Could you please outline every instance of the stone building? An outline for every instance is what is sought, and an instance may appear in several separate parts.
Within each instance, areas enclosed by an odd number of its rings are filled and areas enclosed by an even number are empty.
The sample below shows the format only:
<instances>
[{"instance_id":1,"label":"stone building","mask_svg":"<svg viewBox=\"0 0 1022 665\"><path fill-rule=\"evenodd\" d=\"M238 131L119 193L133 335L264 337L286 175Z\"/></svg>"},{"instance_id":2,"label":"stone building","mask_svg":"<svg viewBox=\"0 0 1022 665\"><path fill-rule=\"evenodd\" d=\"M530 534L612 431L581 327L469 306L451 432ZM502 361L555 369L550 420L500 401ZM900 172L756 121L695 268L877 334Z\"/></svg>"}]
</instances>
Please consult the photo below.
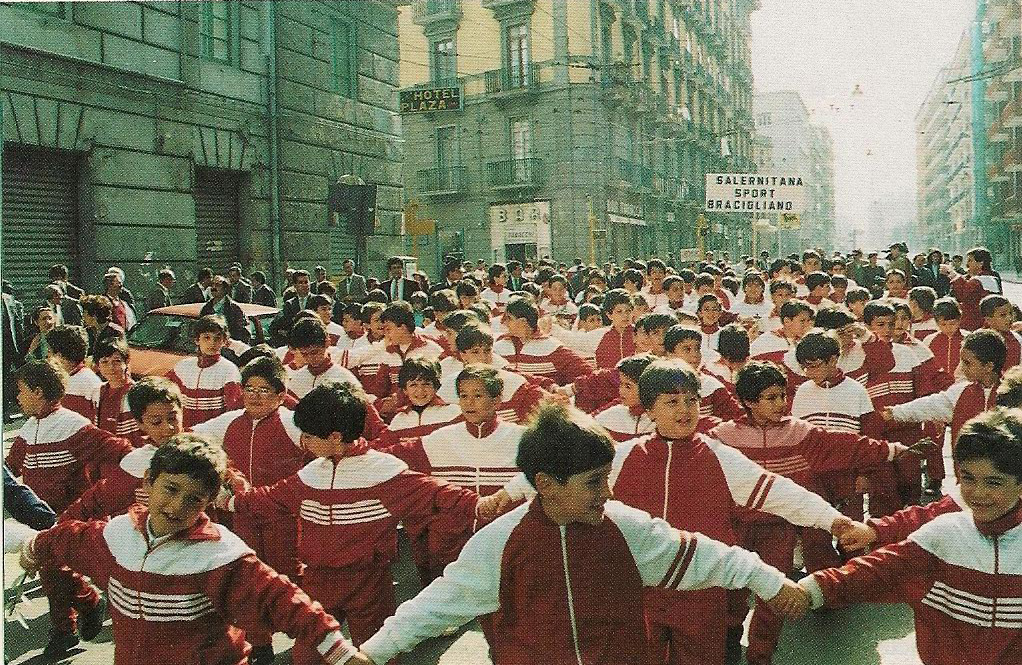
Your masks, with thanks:
<instances>
[{"instance_id":1,"label":"stone building","mask_svg":"<svg viewBox=\"0 0 1022 665\"><path fill-rule=\"evenodd\" d=\"M144 294L161 265L176 269L180 289L188 285L201 265L221 271L233 261L278 277L286 266L310 268L320 263L338 272L342 258L358 253L359 262L378 271L383 256L400 243L401 155L395 92L398 78L397 7L393 1L239 0L179 2L86 2L0 3L3 104L3 272L23 300L34 301L50 264L66 262L85 289L97 289L108 265L122 266L131 289ZM377 227L361 238L327 214L328 185L347 174L377 185Z\"/></svg>"},{"instance_id":2,"label":"stone building","mask_svg":"<svg viewBox=\"0 0 1022 665\"><path fill-rule=\"evenodd\" d=\"M695 247L695 222L702 209L705 172L753 170L749 18L756 0L415 0L400 10L402 122L404 131L406 196L420 205L418 216L437 220L436 235L420 238L421 263L430 267L443 254L462 251L466 257L505 260L550 256L566 262L577 256L600 261L638 255L674 255L678 249ZM711 216L709 248L735 248L750 241L748 216Z\"/></svg>"}]
</instances>

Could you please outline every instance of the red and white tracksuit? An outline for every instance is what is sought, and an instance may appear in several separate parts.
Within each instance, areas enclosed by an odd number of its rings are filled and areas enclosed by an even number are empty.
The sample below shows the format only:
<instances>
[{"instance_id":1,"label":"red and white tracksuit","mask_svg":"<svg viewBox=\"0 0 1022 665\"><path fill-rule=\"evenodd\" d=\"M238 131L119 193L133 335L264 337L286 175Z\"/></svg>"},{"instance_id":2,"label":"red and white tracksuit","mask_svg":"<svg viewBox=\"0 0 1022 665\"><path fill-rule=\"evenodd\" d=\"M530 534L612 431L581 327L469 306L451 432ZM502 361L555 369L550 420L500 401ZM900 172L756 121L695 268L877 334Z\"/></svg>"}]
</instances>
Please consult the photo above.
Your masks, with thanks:
<instances>
[{"instance_id":1,"label":"red and white tracksuit","mask_svg":"<svg viewBox=\"0 0 1022 665\"><path fill-rule=\"evenodd\" d=\"M229 411L239 408L242 404L240 371L235 364L219 355L214 356L190 357L180 360L168 375L169 379L176 383L182 392L184 424L186 429Z\"/></svg>"},{"instance_id":2,"label":"red and white tracksuit","mask_svg":"<svg viewBox=\"0 0 1022 665\"><path fill-rule=\"evenodd\" d=\"M896 451L890 444L842 431L827 429L797 418L786 418L782 422L764 427L754 425L746 419L724 423L712 430L709 435L739 450L766 470L788 478L806 488L814 488L814 478L826 472L861 469L891 462ZM740 529L740 545L758 553L764 561L787 573L793 566L793 555L797 534L797 528L781 518L754 511L742 511L735 525ZM770 663L783 627L783 620L758 601L750 625L747 659L750 665L765 665ZM742 608L732 625L740 624L745 618L747 603L731 603ZM829 533L816 529L829 537Z\"/></svg>"},{"instance_id":3,"label":"red and white tracksuit","mask_svg":"<svg viewBox=\"0 0 1022 665\"><path fill-rule=\"evenodd\" d=\"M979 303L986 295L1003 293L1001 281L995 274L986 273L975 276L968 275L957 277L951 280L951 289L961 308L961 329L968 331L973 331L983 327L983 318L979 310Z\"/></svg>"},{"instance_id":4,"label":"red and white tracksuit","mask_svg":"<svg viewBox=\"0 0 1022 665\"><path fill-rule=\"evenodd\" d=\"M528 377L497 366L497 372L503 382L501 401L497 408L497 414L503 420L514 423L525 422L540 403L548 394L543 388ZM444 378L437 394L442 399L452 405L456 405L458 401L456 378L464 366L463 362L449 357L445 362ZM498 360L503 361L498 355L494 357Z\"/></svg>"},{"instance_id":5,"label":"red and white tracksuit","mask_svg":"<svg viewBox=\"0 0 1022 665\"><path fill-rule=\"evenodd\" d=\"M925 318L918 321L913 321L911 328L912 335L919 341L924 341L929 337L939 332L935 319L931 314Z\"/></svg>"},{"instance_id":6,"label":"red and white tracksuit","mask_svg":"<svg viewBox=\"0 0 1022 665\"><path fill-rule=\"evenodd\" d=\"M750 358L757 360L763 360L773 362L779 365L783 364L783 358L789 349L793 348L793 343L787 338L783 334L781 330L777 330L764 333L755 338L750 345Z\"/></svg>"},{"instance_id":7,"label":"red and white tracksuit","mask_svg":"<svg viewBox=\"0 0 1022 665\"><path fill-rule=\"evenodd\" d=\"M231 498L229 508L241 514L251 512L273 515L284 509L297 517L300 529L299 558L307 567L303 575L303 588L341 621L347 619L353 641L359 645L379 629L385 618L394 612L395 602L390 566L397 553L397 523L404 519L425 519L442 512L449 516L448 524L471 529L479 495L409 470L406 464L392 455L369 449L364 439L348 445L351 453L337 459L317 458L294 475L268 487L258 487ZM292 654L296 665L316 662L315 642L299 639Z\"/></svg>"},{"instance_id":8,"label":"red and white tracksuit","mask_svg":"<svg viewBox=\"0 0 1022 665\"><path fill-rule=\"evenodd\" d=\"M731 420L742 417L744 412L733 394L729 392L722 382L714 376L704 370L699 370L699 378L701 382L699 415L704 418L711 416L718 418L724 421Z\"/></svg>"},{"instance_id":9,"label":"red and white tracksuit","mask_svg":"<svg viewBox=\"0 0 1022 665\"><path fill-rule=\"evenodd\" d=\"M910 603L914 611L917 650L924 665L999 665L1022 662L1022 509L1021 505L994 522L976 523L970 512L953 512L939 516L917 530L906 539L850 561L843 567L820 571L800 582L812 597L814 607L825 605L833 607L860 602Z\"/></svg>"},{"instance_id":10,"label":"red and white tracksuit","mask_svg":"<svg viewBox=\"0 0 1022 665\"><path fill-rule=\"evenodd\" d=\"M703 534L727 544L738 544L739 536L734 527L734 519L746 508L781 516L796 525L828 529L841 514L821 498L788 479L767 471L735 449L705 435L697 434L687 439L669 440L655 434L621 445L615 464L619 468L614 481L614 495L622 502L649 512L668 521L672 526ZM667 657L658 662L716 664L724 663L728 612L725 592L718 588L694 593L652 592L645 610L654 628L654 637L662 637L661 651L667 651Z\"/></svg>"},{"instance_id":11,"label":"red and white tracksuit","mask_svg":"<svg viewBox=\"0 0 1022 665\"><path fill-rule=\"evenodd\" d=\"M573 382L578 378L589 374L592 370L582 357L553 337L544 336L531 339L524 342L520 339L506 335L496 341L493 351L509 362L508 370L549 378L559 385L566 385Z\"/></svg>"},{"instance_id":12,"label":"red and white tracksuit","mask_svg":"<svg viewBox=\"0 0 1022 665\"><path fill-rule=\"evenodd\" d=\"M619 402L613 404L594 414L595 420L609 432L616 442L623 442L655 432L655 425L640 404L630 408Z\"/></svg>"},{"instance_id":13,"label":"red and white tracksuit","mask_svg":"<svg viewBox=\"0 0 1022 665\"><path fill-rule=\"evenodd\" d=\"M316 647L319 662L342 663L354 654L354 648L343 637L337 622L298 588L259 560L240 538L201 514L193 527L163 538L152 537L147 526L148 510L140 506L109 521L64 522L36 536L29 546L31 553L41 561L57 566L72 566L106 589L115 643L114 665L139 665L157 662L187 662L237 665L247 662L249 647L240 630L231 625L236 614L254 612L269 619L273 627Z\"/></svg>"},{"instance_id":14,"label":"red and white tracksuit","mask_svg":"<svg viewBox=\"0 0 1022 665\"><path fill-rule=\"evenodd\" d=\"M379 398L385 398L395 394L398 388L398 372L406 359L415 358L425 358L438 361L444 351L437 343L423 336L416 334L411 342L404 348L397 345L388 345L384 342L370 346L362 353L352 354L350 362L355 364L349 364L360 380L366 392Z\"/></svg>"},{"instance_id":15,"label":"red and white tracksuit","mask_svg":"<svg viewBox=\"0 0 1022 665\"><path fill-rule=\"evenodd\" d=\"M89 420L95 422L96 415L93 397L102 384L102 380L94 371L83 364L80 364L70 371L63 398L61 400L61 405L82 415Z\"/></svg>"},{"instance_id":16,"label":"red and white tracksuit","mask_svg":"<svg viewBox=\"0 0 1022 665\"><path fill-rule=\"evenodd\" d=\"M944 390L892 407L894 419L900 422L922 423L937 422L950 424L952 448L954 450L958 435L963 425L970 419L996 406L997 383L989 387L985 387L977 383L964 380L956 383Z\"/></svg>"},{"instance_id":17,"label":"red and white tracksuit","mask_svg":"<svg viewBox=\"0 0 1022 665\"><path fill-rule=\"evenodd\" d=\"M152 458L157 449L154 445L149 443L133 450L123 457L116 468L98 482L94 484L64 510L59 517L60 521L69 520L86 521L124 514L135 503L148 506L149 493L143 487L144 474L149 469Z\"/></svg>"},{"instance_id":18,"label":"red and white tracksuit","mask_svg":"<svg viewBox=\"0 0 1022 665\"><path fill-rule=\"evenodd\" d=\"M138 424L131 411L127 401L127 393L134 384L133 380L129 379L121 388L114 389L105 381L93 395L93 403L97 426L101 429L121 437L129 439L136 445L141 445L142 435Z\"/></svg>"},{"instance_id":19,"label":"red and white tracksuit","mask_svg":"<svg viewBox=\"0 0 1022 665\"><path fill-rule=\"evenodd\" d=\"M939 368L951 376L955 376L960 362L960 354L964 336L958 329L952 336L948 336L941 332L930 335L923 341L933 353Z\"/></svg>"},{"instance_id":20,"label":"red and white tracksuit","mask_svg":"<svg viewBox=\"0 0 1022 665\"><path fill-rule=\"evenodd\" d=\"M88 488L89 482L86 469L115 464L134 449L130 442L99 429L86 418L73 410L59 406L41 417L29 417L14 440L5 461L12 474L21 476L24 483L28 486L59 515ZM100 601L94 590L78 575L65 570L47 567L40 571L43 588L49 600L51 624L56 631L68 633L73 632L76 626L75 612L93 608Z\"/></svg>"},{"instance_id":21,"label":"red and white tracksuit","mask_svg":"<svg viewBox=\"0 0 1022 665\"><path fill-rule=\"evenodd\" d=\"M607 328L596 347L595 356L597 367L604 368L614 368L621 359L632 356L635 352L634 335L634 330L632 326L628 326L624 331L619 331L613 327Z\"/></svg>"},{"instance_id":22,"label":"red and white tracksuit","mask_svg":"<svg viewBox=\"0 0 1022 665\"><path fill-rule=\"evenodd\" d=\"M376 662L383 662L448 628L487 614L492 621L491 654L494 665L523 665L531 663L640 664L650 662L649 631L643 619L644 587L678 595L679 591L712 587L749 588L761 597L772 598L784 580L778 571L762 563L754 554L723 544L701 534L679 531L641 511L611 500L605 504L603 519L596 526L576 522L561 527L548 518L538 498L495 520L473 536L456 562L446 568L443 575L415 598L403 604L376 635L362 645L363 652Z\"/></svg>"}]
</instances>

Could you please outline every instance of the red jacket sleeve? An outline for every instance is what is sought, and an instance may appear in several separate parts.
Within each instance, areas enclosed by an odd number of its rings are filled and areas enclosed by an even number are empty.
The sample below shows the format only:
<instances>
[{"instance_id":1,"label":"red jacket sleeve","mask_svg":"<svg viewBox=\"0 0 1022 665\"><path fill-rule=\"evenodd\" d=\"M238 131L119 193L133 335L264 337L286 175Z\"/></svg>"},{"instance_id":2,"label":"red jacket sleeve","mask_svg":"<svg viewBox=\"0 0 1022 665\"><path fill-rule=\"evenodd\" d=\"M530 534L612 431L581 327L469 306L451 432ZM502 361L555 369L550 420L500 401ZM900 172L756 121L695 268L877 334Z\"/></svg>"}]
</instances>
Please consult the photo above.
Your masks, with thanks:
<instances>
[{"instance_id":1,"label":"red jacket sleeve","mask_svg":"<svg viewBox=\"0 0 1022 665\"><path fill-rule=\"evenodd\" d=\"M619 387L620 377L617 369L600 369L575 380L575 406L586 413L593 413L603 408L608 404L619 397Z\"/></svg>"},{"instance_id":2,"label":"red jacket sleeve","mask_svg":"<svg viewBox=\"0 0 1022 665\"><path fill-rule=\"evenodd\" d=\"M103 478L83 493L80 497L67 507L59 517L60 521L74 520L83 521L93 519L99 519L125 512L135 501L135 490L140 486L142 481L118 468L111 476Z\"/></svg>"},{"instance_id":3,"label":"red jacket sleeve","mask_svg":"<svg viewBox=\"0 0 1022 665\"><path fill-rule=\"evenodd\" d=\"M411 440L403 442L395 435L392 437L395 442L390 446L383 448L377 448L381 451L392 455L404 461L412 471L424 474L429 474L433 471L430 461L423 448L421 438L417 437Z\"/></svg>"},{"instance_id":4,"label":"red jacket sleeve","mask_svg":"<svg viewBox=\"0 0 1022 665\"><path fill-rule=\"evenodd\" d=\"M345 660L352 654L345 651L351 647L342 636L338 622L298 587L262 562L253 554L248 554L209 575L207 593L222 617L256 614L264 618L269 626L292 637L320 647L320 654L327 663L342 662L341 656L346 654Z\"/></svg>"},{"instance_id":5,"label":"red jacket sleeve","mask_svg":"<svg viewBox=\"0 0 1022 665\"><path fill-rule=\"evenodd\" d=\"M566 385L574 382L580 377L588 375L592 372L591 368L582 357L570 348L562 346L552 353L549 357L550 361L555 365L556 373L556 382L560 385Z\"/></svg>"},{"instance_id":6,"label":"red jacket sleeve","mask_svg":"<svg viewBox=\"0 0 1022 665\"><path fill-rule=\"evenodd\" d=\"M240 384L232 381L225 384L223 390L225 405L224 413L243 408L242 388Z\"/></svg>"},{"instance_id":7,"label":"red jacket sleeve","mask_svg":"<svg viewBox=\"0 0 1022 665\"><path fill-rule=\"evenodd\" d=\"M90 424L74 435L77 446L77 457L87 464L116 463L135 448L128 439L118 437L95 426Z\"/></svg>"},{"instance_id":8,"label":"red jacket sleeve","mask_svg":"<svg viewBox=\"0 0 1022 665\"><path fill-rule=\"evenodd\" d=\"M900 603L916 601L922 597L932 582L934 557L912 541L902 541L850 561L842 567L825 569L814 574L813 579L820 585L827 607L838 607L860 602Z\"/></svg>"},{"instance_id":9,"label":"red jacket sleeve","mask_svg":"<svg viewBox=\"0 0 1022 665\"><path fill-rule=\"evenodd\" d=\"M68 567L77 572L87 575L100 586L105 586L108 572L102 564L109 552L103 536L103 531L106 525L106 521L95 520L86 522L80 521L66 521L38 534L29 545L31 554L42 564L57 567Z\"/></svg>"},{"instance_id":10,"label":"red jacket sleeve","mask_svg":"<svg viewBox=\"0 0 1022 665\"><path fill-rule=\"evenodd\" d=\"M375 407L370 404L367 408L363 433L363 437L368 441L372 441L380 437L387 428L386 424Z\"/></svg>"},{"instance_id":11,"label":"red jacket sleeve","mask_svg":"<svg viewBox=\"0 0 1022 665\"><path fill-rule=\"evenodd\" d=\"M805 455L814 472L825 472L850 470L861 471L878 467L888 463L891 450L888 442L848 433L834 431L815 426L806 437Z\"/></svg>"},{"instance_id":12,"label":"red jacket sleeve","mask_svg":"<svg viewBox=\"0 0 1022 665\"><path fill-rule=\"evenodd\" d=\"M301 482L297 475L293 475L278 482L271 486L256 487L237 494L232 499L232 511L238 513L254 513L261 516L278 516L284 513L298 515L299 509L298 495L296 488Z\"/></svg>"},{"instance_id":13,"label":"red jacket sleeve","mask_svg":"<svg viewBox=\"0 0 1022 665\"><path fill-rule=\"evenodd\" d=\"M26 443L22 437L16 436L5 459L5 463L15 477L20 476L26 452Z\"/></svg>"},{"instance_id":14,"label":"red jacket sleeve","mask_svg":"<svg viewBox=\"0 0 1022 665\"><path fill-rule=\"evenodd\" d=\"M736 420L745 415L743 410L733 395L724 388L719 388L711 394L709 398L712 406L712 414L724 421Z\"/></svg>"},{"instance_id":15,"label":"red jacket sleeve","mask_svg":"<svg viewBox=\"0 0 1022 665\"><path fill-rule=\"evenodd\" d=\"M963 508L950 496L946 496L938 501L922 506L910 506L884 517L868 519L866 523L876 531L878 536L874 546L879 547L904 540L914 531L939 516L947 513L960 512Z\"/></svg>"},{"instance_id":16,"label":"red jacket sleeve","mask_svg":"<svg viewBox=\"0 0 1022 665\"><path fill-rule=\"evenodd\" d=\"M426 519L441 513L466 527L471 528L475 519L475 512L479 497L475 492L414 471L404 471L380 486L383 503L392 514L402 519Z\"/></svg>"},{"instance_id":17,"label":"red jacket sleeve","mask_svg":"<svg viewBox=\"0 0 1022 665\"><path fill-rule=\"evenodd\" d=\"M873 338L863 343L862 347L865 354L864 366L868 368L868 372L875 375L884 374L890 372L895 366L895 362L892 344Z\"/></svg>"}]
</instances>

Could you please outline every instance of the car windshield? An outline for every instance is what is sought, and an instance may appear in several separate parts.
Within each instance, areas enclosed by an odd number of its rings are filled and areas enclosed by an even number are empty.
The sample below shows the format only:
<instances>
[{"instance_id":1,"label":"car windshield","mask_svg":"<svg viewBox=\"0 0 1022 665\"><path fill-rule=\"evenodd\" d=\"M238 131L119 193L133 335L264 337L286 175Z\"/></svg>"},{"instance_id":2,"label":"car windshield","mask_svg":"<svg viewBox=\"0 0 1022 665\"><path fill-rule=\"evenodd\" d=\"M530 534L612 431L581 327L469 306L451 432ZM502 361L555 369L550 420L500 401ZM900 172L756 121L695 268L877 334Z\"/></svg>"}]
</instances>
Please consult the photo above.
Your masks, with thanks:
<instances>
[{"instance_id":1,"label":"car windshield","mask_svg":"<svg viewBox=\"0 0 1022 665\"><path fill-rule=\"evenodd\" d=\"M194 320L184 317L159 314L153 314L146 317L136 326L132 329L129 335L129 342L131 346L149 349L155 349L191 355L196 352L196 347L191 331Z\"/></svg>"}]
</instances>

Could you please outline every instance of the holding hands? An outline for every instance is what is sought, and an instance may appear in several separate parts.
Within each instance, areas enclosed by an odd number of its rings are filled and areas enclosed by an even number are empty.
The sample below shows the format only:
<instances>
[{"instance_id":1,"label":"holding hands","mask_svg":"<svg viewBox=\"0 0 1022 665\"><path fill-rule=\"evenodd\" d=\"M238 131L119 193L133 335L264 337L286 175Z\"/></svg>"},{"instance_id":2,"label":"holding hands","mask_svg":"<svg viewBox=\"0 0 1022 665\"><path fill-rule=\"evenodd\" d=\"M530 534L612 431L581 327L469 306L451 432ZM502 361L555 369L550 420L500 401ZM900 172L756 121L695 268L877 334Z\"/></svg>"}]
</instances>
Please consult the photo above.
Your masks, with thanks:
<instances>
[{"instance_id":1,"label":"holding hands","mask_svg":"<svg viewBox=\"0 0 1022 665\"><path fill-rule=\"evenodd\" d=\"M811 601L808 592L796 583L786 578L779 592L772 598L765 601L766 605L776 614L786 619L798 619L804 616L810 608Z\"/></svg>"}]
</instances>

